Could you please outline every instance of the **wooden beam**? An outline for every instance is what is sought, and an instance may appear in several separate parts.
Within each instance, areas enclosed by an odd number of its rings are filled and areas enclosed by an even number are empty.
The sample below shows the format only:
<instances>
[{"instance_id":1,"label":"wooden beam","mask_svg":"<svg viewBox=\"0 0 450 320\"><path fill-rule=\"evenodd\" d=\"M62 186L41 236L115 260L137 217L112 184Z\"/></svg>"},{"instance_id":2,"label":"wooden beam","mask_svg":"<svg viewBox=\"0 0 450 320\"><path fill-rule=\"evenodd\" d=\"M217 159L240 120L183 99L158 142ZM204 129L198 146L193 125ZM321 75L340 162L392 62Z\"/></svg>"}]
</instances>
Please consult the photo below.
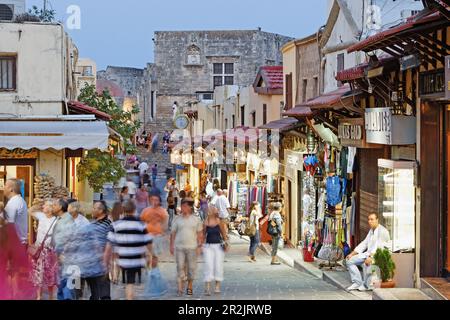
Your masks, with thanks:
<instances>
[{"instance_id":1,"label":"wooden beam","mask_svg":"<svg viewBox=\"0 0 450 320\"><path fill-rule=\"evenodd\" d=\"M429 43L428 40L425 40L419 37L415 38L415 40L432 56L436 59L440 61L443 57L445 59L446 54L445 54L443 50L441 51L436 45L436 48L434 48L435 45Z\"/></svg>"},{"instance_id":2,"label":"wooden beam","mask_svg":"<svg viewBox=\"0 0 450 320\"><path fill-rule=\"evenodd\" d=\"M446 56L449 52L450 54L450 47L445 43L437 39L437 33L433 33L433 37L429 35L430 34L424 34L416 35L423 38L425 39L423 40L427 40L436 44L441 47L443 48L439 49L442 55ZM434 36L436 36L436 40L434 37Z\"/></svg>"}]
</instances>

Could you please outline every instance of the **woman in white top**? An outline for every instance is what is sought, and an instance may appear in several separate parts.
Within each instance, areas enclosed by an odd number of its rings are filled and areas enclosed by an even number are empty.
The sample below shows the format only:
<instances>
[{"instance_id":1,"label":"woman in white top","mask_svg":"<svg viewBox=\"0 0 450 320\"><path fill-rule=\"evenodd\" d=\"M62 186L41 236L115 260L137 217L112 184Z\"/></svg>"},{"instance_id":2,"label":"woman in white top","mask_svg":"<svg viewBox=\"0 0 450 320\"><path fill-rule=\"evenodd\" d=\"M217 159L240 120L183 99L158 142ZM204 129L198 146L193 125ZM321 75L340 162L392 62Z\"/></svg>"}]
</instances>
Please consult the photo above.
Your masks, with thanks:
<instances>
[{"instance_id":1,"label":"woman in white top","mask_svg":"<svg viewBox=\"0 0 450 320\"><path fill-rule=\"evenodd\" d=\"M58 283L57 276L57 266L58 266L56 253L51 246L52 233L56 223L57 218L53 214L53 205L52 201L46 201L43 206L42 212L36 211L31 211L31 216L38 221L37 239L36 240L35 245L38 249L37 256L32 259L33 269L32 267L31 279L34 285L37 289L37 300L41 300L43 288L48 288L49 300L54 300L55 289Z\"/></svg>"},{"instance_id":2,"label":"woman in white top","mask_svg":"<svg viewBox=\"0 0 450 320\"><path fill-rule=\"evenodd\" d=\"M256 258L255 254L257 248L260 243L260 224L259 220L263 217L261 212L261 208L259 203L257 202L253 202L250 209L251 213L250 212L249 222L250 226L254 226L256 231L255 235L254 236L250 236L250 240L249 255L250 262L256 262Z\"/></svg>"}]
</instances>

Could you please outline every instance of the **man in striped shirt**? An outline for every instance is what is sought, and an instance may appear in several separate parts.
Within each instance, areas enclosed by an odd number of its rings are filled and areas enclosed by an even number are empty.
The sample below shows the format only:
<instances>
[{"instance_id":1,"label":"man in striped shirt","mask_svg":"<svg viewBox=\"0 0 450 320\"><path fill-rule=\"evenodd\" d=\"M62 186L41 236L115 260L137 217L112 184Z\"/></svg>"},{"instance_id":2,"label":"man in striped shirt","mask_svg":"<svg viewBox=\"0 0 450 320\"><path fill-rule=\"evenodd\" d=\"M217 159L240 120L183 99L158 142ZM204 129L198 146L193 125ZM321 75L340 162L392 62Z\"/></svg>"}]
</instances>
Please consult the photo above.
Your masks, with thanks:
<instances>
[{"instance_id":1,"label":"man in striped shirt","mask_svg":"<svg viewBox=\"0 0 450 320\"><path fill-rule=\"evenodd\" d=\"M118 256L118 264L121 268L124 275L125 275L126 295L127 300L134 300L134 286L136 282L136 277L142 268L146 267L147 263L146 258L152 249L152 238L148 233L145 224L140 221L136 216L136 206L133 200L128 200L123 205L125 217L112 225L113 230L108 235L108 242L105 254L105 262L109 269L112 251Z\"/></svg>"}]
</instances>

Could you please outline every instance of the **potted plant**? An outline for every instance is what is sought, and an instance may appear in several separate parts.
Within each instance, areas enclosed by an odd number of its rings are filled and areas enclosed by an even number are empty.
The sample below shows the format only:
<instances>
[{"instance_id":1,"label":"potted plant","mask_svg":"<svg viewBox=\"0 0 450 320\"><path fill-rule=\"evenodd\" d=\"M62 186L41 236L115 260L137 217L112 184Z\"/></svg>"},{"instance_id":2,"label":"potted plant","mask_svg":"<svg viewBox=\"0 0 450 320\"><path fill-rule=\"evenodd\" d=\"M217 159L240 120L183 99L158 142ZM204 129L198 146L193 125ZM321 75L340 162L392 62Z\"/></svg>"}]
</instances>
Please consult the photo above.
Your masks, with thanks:
<instances>
[{"instance_id":1,"label":"potted plant","mask_svg":"<svg viewBox=\"0 0 450 320\"><path fill-rule=\"evenodd\" d=\"M381 288L393 288L397 285L393 280L395 272L396 266L393 260L389 249L385 248L386 249L378 249L374 257L374 263L379 269L382 282L381 284Z\"/></svg>"}]
</instances>

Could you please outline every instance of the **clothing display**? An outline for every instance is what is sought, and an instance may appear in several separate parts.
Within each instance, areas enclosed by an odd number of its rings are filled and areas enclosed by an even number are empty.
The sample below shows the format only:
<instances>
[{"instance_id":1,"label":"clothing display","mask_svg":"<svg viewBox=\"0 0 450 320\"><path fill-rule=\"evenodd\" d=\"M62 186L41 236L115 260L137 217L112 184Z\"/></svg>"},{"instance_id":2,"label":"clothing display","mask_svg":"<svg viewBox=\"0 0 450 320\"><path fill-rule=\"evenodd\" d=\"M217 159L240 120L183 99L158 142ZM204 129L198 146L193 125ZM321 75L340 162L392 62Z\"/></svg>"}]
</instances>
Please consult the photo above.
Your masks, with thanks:
<instances>
[{"instance_id":1,"label":"clothing display","mask_svg":"<svg viewBox=\"0 0 450 320\"><path fill-rule=\"evenodd\" d=\"M331 206L335 206L340 203L342 202L341 193L341 187L340 178L337 176L332 176L327 178L326 184L327 196L327 203Z\"/></svg>"}]
</instances>

